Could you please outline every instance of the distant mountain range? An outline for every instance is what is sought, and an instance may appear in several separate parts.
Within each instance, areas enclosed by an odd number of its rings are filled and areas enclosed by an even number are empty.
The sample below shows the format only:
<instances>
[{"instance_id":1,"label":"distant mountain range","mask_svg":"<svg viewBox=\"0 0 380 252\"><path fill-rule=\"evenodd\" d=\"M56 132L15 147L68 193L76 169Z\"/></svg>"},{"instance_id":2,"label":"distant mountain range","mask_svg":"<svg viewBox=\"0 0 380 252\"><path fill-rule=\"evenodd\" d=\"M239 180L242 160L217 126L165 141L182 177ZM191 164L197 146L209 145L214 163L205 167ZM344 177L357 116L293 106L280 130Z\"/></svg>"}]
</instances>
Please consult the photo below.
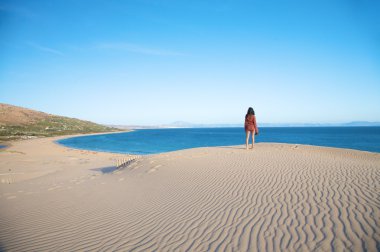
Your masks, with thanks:
<instances>
[{"instance_id":1,"label":"distant mountain range","mask_svg":"<svg viewBox=\"0 0 380 252\"><path fill-rule=\"evenodd\" d=\"M141 129L162 128L207 128L230 127L243 127L243 123L235 124L196 124L188 122L182 121L177 121L168 124L156 125L148 125L150 126L142 125L108 125L116 128L125 129ZM366 126L380 126L380 122L355 121L351 122L345 123L259 123L259 127L345 127Z\"/></svg>"}]
</instances>

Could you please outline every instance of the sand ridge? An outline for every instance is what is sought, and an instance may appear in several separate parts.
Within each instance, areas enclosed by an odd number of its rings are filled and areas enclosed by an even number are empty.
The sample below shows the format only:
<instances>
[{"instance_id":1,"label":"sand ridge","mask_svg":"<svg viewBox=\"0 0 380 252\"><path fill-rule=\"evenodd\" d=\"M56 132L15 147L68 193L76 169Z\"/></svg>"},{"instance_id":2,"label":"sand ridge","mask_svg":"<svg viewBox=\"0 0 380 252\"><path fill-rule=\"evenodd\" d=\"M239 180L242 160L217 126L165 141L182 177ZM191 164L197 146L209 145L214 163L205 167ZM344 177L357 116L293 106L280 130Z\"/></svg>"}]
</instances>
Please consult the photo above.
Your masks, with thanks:
<instances>
[{"instance_id":1,"label":"sand ridge","mask_svg":"<svg viewBox=\"0 0 380 252\"><path fill-rule=\"evenodd\" d=\"M262 143L247 151L241 146L193 149L140 157L123 169L117 170L112 169L112 154L81 153L70 149L72 161L68 155L62 159L63 164L51 173L45 173L41 176L23 179L11 184L1 184L0 235L1 249L12 251L81 251L85 250L118 251L334 251L377 251L380 247L380 154L350 150L298 145ZM44 161L30 153L29 165L41 166ZM0 152L0 162L8 161ZM25 159L29 153L23 148ZM43 169L48 169L51 163L47 163ZM83 163L78 157L85 159L88 163ZM67 148L56 146L62 151Z\"/></svg>"}]
</instances>

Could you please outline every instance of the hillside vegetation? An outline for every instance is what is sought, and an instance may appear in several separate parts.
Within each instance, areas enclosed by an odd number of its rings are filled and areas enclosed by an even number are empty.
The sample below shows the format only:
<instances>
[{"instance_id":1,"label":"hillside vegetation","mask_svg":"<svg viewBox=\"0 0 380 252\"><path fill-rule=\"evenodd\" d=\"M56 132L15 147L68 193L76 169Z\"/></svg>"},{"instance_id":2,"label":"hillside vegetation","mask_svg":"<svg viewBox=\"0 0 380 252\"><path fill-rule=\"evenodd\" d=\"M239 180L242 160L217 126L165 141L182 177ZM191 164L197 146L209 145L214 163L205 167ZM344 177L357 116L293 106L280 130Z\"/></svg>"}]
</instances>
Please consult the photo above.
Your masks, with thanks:
<instances>
[{"instance_id":1,"label":"hillside vegetation","mask_svg":"<svg viewBox=\"0 0 380 252\"><path fill-rule=\"evenodd\" d=\"M0 141L5 141L21 139L25 139L39 137L58 136L62 135L106 132L115 131L120 131L119 129L113 128L87 121L66 117L53 115L25 108L0 103Z\"/></svg>"}]
</instances>

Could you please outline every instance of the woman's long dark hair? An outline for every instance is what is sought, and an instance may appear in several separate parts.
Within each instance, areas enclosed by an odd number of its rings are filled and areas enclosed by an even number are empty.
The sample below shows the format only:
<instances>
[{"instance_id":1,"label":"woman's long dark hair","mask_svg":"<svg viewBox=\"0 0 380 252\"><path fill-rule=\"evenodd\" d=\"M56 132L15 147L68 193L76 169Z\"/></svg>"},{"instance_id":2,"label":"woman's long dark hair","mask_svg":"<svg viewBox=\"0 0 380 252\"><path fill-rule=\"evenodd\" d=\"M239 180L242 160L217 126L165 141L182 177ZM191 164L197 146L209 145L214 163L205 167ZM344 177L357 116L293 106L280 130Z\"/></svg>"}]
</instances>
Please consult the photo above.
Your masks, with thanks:
<instances>
[{"instance_id":1,"label":"woman's long dark hair","mask_svg":"<svg viewBox=\"0 0 380 252\"><path fill-rule=\"evenodd\" d=\"M252 107L249 107L247 112L246 116L251 115L255 115L255 113Z\"/></svg>"}]
</instances>

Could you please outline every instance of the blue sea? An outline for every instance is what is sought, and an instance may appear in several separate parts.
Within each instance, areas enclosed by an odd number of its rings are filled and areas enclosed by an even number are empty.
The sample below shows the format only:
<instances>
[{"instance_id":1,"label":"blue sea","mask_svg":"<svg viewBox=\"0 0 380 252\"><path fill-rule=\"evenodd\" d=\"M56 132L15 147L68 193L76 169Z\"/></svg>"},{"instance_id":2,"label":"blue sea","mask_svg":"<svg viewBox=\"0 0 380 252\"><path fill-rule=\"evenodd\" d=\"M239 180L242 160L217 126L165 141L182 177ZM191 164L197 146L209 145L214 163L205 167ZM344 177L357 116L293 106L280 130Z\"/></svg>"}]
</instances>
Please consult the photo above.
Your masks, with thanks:
<instances>
[{"instance_id":1,"label":"blue sea","mask_svg":"<svg viewBox=\"0 0 380 252\"><path fill-rule=\"evenodd\" d=\"M160 153L198 147L206 147L219 146L240 145L245 144L245 133L243 128L180 128L176 129L148 129L112 134L95 135L75 137L59 140L58 143L71 148L118 153L141 154L140 155ZM380 153L380 127L272 127L261 127L259 136L256 136L256 142L269 142L299 144L303 144L332 147L353 149Z\"/></svg>"}]
</instances>

